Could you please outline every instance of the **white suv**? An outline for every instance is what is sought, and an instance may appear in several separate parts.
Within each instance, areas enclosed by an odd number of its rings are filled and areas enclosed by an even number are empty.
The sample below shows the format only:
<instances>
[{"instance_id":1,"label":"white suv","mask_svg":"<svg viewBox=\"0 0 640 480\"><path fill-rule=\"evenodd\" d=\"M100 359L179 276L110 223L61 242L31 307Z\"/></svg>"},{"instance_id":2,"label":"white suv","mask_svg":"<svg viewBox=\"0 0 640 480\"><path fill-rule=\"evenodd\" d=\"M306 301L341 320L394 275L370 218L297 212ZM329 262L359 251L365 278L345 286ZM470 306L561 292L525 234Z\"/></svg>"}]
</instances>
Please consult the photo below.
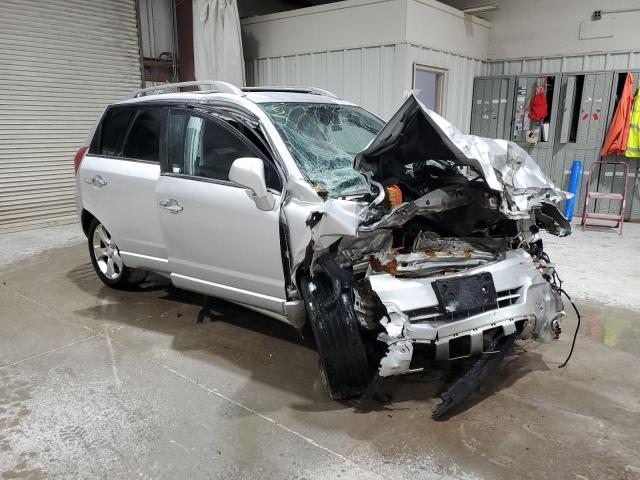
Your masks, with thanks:
<instances>
[{"instance_id":1,"label":"white suv","mask_svg":"<svg viewBox=\"0 0 640 480\"><path fill-rule=\"evenodd\" d=\"M238 88L222 82L188 82L186 86L199 85L201 91L166 93L186 85L178 84L142 90L108 108L85 146L75 155L78 206L95 272L106 285L119 289L135 285L150 271L166 276L177 287L223 298L301 328L307 319L315 335L324 382L333 399L358 395L382 378L420 370L420 358L447 360L498 350L519 335L545 340L559 333L559 321L564 314L555 275L537 233L539 226L563 237L571 227L553 204L568 197L547 179L529 155L513 143L463 135L411 95L387 124L362 108L315 88Z\"/></svg>"}]
</instances>

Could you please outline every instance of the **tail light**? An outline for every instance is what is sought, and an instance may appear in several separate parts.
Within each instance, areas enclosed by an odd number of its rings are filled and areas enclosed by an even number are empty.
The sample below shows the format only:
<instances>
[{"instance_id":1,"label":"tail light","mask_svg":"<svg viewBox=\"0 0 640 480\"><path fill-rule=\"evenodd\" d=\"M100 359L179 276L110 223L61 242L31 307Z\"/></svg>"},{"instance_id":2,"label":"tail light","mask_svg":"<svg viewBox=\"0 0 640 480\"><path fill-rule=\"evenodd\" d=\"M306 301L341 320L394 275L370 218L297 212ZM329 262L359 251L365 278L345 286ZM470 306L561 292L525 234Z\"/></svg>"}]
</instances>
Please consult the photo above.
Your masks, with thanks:
<instances>
[{"instance_id":1,"label":"tail light","mask_svg":"<svg viewBox=\"0 0 640 480\"><path fill-rule=\"evenodd\" d=\"M76 175L81 163L87 152L89 147L85 146L84 146L79 149L75 155L74 160L74 172Z\"/></svg>"}]
</instances>

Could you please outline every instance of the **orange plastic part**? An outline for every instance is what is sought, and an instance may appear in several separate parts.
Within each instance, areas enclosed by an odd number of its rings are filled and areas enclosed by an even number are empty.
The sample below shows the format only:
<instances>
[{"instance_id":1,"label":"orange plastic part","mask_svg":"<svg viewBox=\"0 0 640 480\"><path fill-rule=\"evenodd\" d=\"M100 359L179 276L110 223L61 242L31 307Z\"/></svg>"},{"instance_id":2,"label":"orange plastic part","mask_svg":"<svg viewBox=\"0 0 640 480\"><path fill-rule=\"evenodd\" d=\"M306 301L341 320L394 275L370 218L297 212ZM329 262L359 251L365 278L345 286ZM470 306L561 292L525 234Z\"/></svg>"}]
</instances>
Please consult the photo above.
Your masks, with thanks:
<instances>
[{"instance_id":1,"label":"orange plastic part","mask_svg":"<svg viewBox=\"0 0 640 480\"><path fill-rule=\"evenodd\" d=\"M399 186L395 184L392 184L387 186L385 190L386 192L386 196L389 201L392 208L397 206L401 204L403 200L402 192Z\"/></svg>"}]
</instances>

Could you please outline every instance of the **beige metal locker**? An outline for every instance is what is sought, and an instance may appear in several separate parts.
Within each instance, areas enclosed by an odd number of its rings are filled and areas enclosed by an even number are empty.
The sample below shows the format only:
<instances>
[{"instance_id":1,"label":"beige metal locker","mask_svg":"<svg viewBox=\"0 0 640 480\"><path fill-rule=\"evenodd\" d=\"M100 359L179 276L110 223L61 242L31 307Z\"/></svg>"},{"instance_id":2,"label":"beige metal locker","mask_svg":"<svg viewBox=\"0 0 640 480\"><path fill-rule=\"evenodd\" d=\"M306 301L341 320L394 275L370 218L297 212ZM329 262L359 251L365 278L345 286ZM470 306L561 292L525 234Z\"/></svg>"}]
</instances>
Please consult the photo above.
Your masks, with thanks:
<instances>
[{"instance_id":1,"label":"beige metal locker","mask_svg":"<svg viewBox=\"0 0 640 480\"><path fill-rule=\"evenodd\" d=\"M581 160L583 164L583 174L576 197L574 215L581 215L584 203L584 195L589 168L591 163L599 159L606 126L611 92L612 72L593 72L589 73L563 74L562 78L560 98L561 110L556 128L557 138L554 147L553 173L552 178L559 187L566 189L573 160ZM597 179L592 181L592 190L597 190Z\"/></svg>"},{"instance_id":2,"label":"beige metal locker","mask_svg":"<svg viewBox=\"0 0 640 480\"><path fill-rule=\"evenodd\" d=\"M470 133L476 135L489 138L507 139L509 134L510 122L513 106L515 77L475 77L474 82Z\"/></svg>"}]
</instances>

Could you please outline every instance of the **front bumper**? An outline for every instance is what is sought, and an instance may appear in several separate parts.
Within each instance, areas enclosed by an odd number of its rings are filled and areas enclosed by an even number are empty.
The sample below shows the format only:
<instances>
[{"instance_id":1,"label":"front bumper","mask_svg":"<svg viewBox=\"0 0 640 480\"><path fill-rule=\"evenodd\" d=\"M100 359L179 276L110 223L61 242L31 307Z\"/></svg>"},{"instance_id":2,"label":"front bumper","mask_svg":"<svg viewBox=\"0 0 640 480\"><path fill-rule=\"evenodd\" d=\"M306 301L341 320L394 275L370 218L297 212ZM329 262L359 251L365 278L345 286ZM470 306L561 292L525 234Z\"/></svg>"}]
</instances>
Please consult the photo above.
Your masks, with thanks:
<instances>
[{"instance_id":1,"label":"front bumper","mask_svg":"<svg viewBox=\"0 0 640 480\"><path fill-rule=\"evenodd\" d=\"M507 251L501 261L471 269L447 277L464 276L487 272L491 273L497 294L497 304L481 311L470 311L467 316L450 317L441 313L436 295L430 283L444 277L396 278L389 274L371 275L369 279L370 285L386 309L388 316L382 323L386 329L378 339L387 343L390 350L381 363L380 375L384 376L409 372L414 343L430 344L434 347L436 360L448 360L484 353L485 334L500 328L506 336L520 329L522 337L531 336L541 341L550 340L564 314L563 305L559 295L543 276L553 266L536 264L525 250Z\"/></svg>"}]
</instances>

